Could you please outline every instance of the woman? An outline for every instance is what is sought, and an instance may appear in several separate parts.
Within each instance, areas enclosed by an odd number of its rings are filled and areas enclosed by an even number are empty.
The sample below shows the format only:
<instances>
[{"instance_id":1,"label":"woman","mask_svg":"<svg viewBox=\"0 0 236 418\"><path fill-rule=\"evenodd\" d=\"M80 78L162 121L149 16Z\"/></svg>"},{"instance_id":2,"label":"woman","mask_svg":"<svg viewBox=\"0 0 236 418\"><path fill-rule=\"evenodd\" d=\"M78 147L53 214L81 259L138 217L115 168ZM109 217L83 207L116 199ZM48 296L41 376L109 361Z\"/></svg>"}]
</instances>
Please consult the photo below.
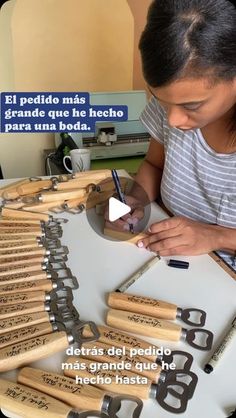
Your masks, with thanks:
<instances>
[{"instance_id":1,"label":"woman","mask_svg":"<svg viewBox=\"0 0 236 418\"><path fill-rule=\"evenodd\" d=\"M163 256L176 255L195 255L209 252L213 250L224 250L231 259L236 249L236 22L236 9L234 3L227 0L154 0L150 7L145 29L141 37L140 45L144 76L152 98L141 116L141 120L151 135L150 147L146 157L139 170L135 179L146 191L151 201L156 200L160 195L165 206L174 216L166 220L154 223L150 228L150 236L137 244L141 247L145 247ZM140 215L135 209L128 223L136 223ZM120 222L120 226L127 230L127 220Z\"/></svg>"}]
</instances>

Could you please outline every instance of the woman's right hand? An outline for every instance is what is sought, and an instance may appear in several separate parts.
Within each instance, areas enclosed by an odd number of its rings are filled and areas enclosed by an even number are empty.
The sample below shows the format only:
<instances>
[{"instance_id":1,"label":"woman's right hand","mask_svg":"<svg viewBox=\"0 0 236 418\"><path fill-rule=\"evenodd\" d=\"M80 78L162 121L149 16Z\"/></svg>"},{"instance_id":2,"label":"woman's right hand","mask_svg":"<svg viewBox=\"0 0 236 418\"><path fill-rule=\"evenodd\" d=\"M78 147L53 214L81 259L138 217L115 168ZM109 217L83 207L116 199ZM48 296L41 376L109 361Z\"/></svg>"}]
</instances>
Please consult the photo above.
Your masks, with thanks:
<instances>
[{"instance_id":1,"label":"woman's right hand","mask_svg":"<svg viewBox=\"0 0 236 418\"><path fill-rule=\"evenodd\" d=\"M105 219L105 226L112 229L126 231L130 231L131 227L129 226L133 225L134 230L135 228L139 222L144 216L144 208L142 204L138 199L128 195L125 198L126 204L131 207L131 212L119 219L113 222L109 222L109 208L108 206L106 207L104 215Z\"/></svg>"}]
</instances>

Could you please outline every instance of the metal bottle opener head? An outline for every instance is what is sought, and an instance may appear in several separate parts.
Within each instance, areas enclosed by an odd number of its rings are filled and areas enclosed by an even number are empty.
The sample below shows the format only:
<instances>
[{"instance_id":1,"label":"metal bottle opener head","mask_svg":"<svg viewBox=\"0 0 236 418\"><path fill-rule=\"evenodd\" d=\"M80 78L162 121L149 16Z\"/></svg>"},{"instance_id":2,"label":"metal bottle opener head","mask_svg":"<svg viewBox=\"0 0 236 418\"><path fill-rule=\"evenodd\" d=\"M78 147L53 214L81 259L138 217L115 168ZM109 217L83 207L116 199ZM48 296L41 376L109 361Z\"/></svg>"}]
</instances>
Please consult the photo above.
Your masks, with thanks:
<instances>
[{"instance_id":1,"label":"metal bottle opener head","mask_svg":"<svg viewBox=\"0 0 236 418\"><path fill-rule=\"evenodd\" d=\"M40 238L39 237L38 242L39 247L46 247L48 249L53 249L60 248L62 247L61 243L59 239L49 239L45 240L44 238Z\"/></svg>"},{"instance_id":2,"label":"metal bottle opener head","mask_svg":"<svg viewBox=\"0 0 236 418\"><path fill-rule=\"evenodd\" d=\"M185 383L179 382L177 384L175 380L173 381L169 381L158 386L158 392L156 395L156 399L161 407L169 412L174 413L182 413L186 411L187 406L189 398L188 391L188 387ZM172 392L173 389L173 394Z\"/></svg>"},{"instance_id":3,"label":"metal bottle opener head","mask_svg":"<svg viewBox=\"0 0 236 418\"><path fill-rule=\"evenodd\" d=\"M68 416L67 418L93 418L97 417L104 418L108 418L108 416L98 411L85 411L79 412L79 413L75 411L71 411Z\"/></svg>"},{"instance_id":4,"label":"metal bottle opener head","mask_svg":"<svg viewBox=\"0 0 236 418\"><path fill-rule=\"evenodd\" d=\"M186 370L190 370L191 366L193 362L193 357L190 353L179 350L173 350L170 355L168 355L164 354L161 360L168 364L173 363L178 365L178 369Z\"/></svg>"},{"instance_id":5,"label":"metal bottle opener head","mask_svg":"<svg viewBox=\"0 0 236 418\"><path fill-rule=\"evenodd\" d=\"M77 320L74 327L71 331L74 341L78 343L80 347L83 343L85 343L95 341L100 337L100 334L97 327L95 323L91 321L83 321ZM89 334L92 336L86 337L83 334L83 332L86 327L89 327Z\"/></svg>"},{"instance_id":6,"label":"metal bottle opener head","mask_svg":"<svg viewBox=\"0 0 236 418\"><path fill-rule=\"evenodd\" d=\"M186 340L189 344L191 346L195 348L203 351L207 351L211 349L213 341L214 336L212 332L211 331L199 328L196 328L191 330L183 329L182 330L182 335ZM198 343L194 342L196 336L200 336L205 337L205 344Z\"/></svg>"},{"instance_id":7,"label":"metal bottle opener head","mask_svg":"<svg viewBox=\"0 0 236 418\"><path fill-rule=\"evenodd\" d=\"M136 405L132 415L132 418L139 418L141 414L143 407L143 402L138 398L134 396L124 395L114 396L105 395L104 398L103 402L102 413L108 414L104 416L109 416L109 418L118 418L116 413L120 410L121 404L122 402L126 402L127 401L135 403Z\"/></svg>"},{"instance_id":8,"label":"metal bottle opener head","mask_svg":"<svg viewBox=\"0 0 236 418\"><path fill-rule=\"evenodd\" d=\"M65 203L61 206L63 206L63 210L64 210L69 213L73 214L77 214L82 213L85 209L85 205L83 204L78 204L77 206L70 208L67 203Z\"/></svg>"},{"instance_id":9,"label":"metal bottle opener head","mask_svg":"<svg viewBox=\"0 0 236 418\"><path fill-rule=\"evenodd\" d=\"M79 285L76 277L74 276L70 276L72 277L66 277L62 279L59 279L59 278L55 281L53 281L53 288L56 289L61 289L68 286L69 287L72 289L78 289L79 287Z\"/></svg>"},{"instance_id":10,"label":"metal bottle opener head","mask_svg":"<svg viewBox=\"0 0 236 418\"><path fill-rule=\"evenodd\" d=\"M183 383L187 385L188 387L188 391L187 395L190 400L192 398L195 391L198 380L198 378L196 374L190 371L185 371L181 369L177 369L173 371L168 371L166 374L164 384L168 384L168 382L172 382L172 384L174 380L177 383ZM175 391L172 387L170 390L170 394L174 395L172 396L178 397L178 391Z\"/></svg>"},{"instance_id":11,"label":"metal bottle opener head","mask_svg":"<svg viewBox=\"0 0 236 418\"><path fill-rule=\"evenodd\" d=\"M67 268L66 264L62 261L51 261L50 263L48 259L46 263L42 263L42 269L43 271L48 270L50 272L52 272L62 270L67 270Z\"/></svg>"},{"instance_id":12,"label":"metal bottle opener head","mask_svg":"<svg viewBox=\"0 0 236 418\"><path fill-rule=\"evenodd\" d=\"M202 327L205 325L206 317L206 312L202 310L193 308L184 309L178 308L177 311L177 318L183 319L182 320L182 321L191 326L195 326ZM191 315L191 313L198 313L198 321L192 321L189 319Z\"/></svg>"}]
</instances>

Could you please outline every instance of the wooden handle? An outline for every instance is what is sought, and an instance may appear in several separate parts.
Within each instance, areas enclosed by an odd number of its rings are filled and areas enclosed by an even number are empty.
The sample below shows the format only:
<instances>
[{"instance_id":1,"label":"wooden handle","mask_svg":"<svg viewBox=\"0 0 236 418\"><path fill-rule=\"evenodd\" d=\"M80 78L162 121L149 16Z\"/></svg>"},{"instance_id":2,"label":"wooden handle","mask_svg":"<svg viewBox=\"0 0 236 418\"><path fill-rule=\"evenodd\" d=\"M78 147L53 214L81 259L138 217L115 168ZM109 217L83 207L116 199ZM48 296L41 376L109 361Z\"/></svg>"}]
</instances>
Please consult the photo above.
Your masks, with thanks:
<instances>
[{"instance_id":1,"label":"wooden handle","mask_svg":"<svg viewBox=\"0 0 236 418\"><path fill-rule=\"evenodd\" d=\"M42 233L42 227L39 225L30 225L26 226L22 225L11 224L9 225L1 225L0 228L0 233L8 234L12 233L13 234L20 234L24 232L31 232L29 231L38 232Z\"/></svg>"},{"instance_id":2,"label":"wooden handle","mask_svg":"<svg viewBox=\"0 0 236 418\"><path fill-rule=\"evenodd\" d=\"M4 235L4 237L13 238L16 236L20 236L21 237L21 241L24 237L30 237L31 239L34 237L42 237L43 235L43 234L42 230L35 231L33 230L29 230L11 229L13 230L4 231L0 231L0 240Z\"/></svg>"},{"instance_id":3,"label":"wooden handle","mask_svg":"<svg viewBox=\"0 0 236 418\"><path fill-rule=\"evenodd\" d=\"M2 259L3 260L11 259L11 258L19 256L23 257L32 256L42 256L46 254L46 249L42 247L42 248L35 249L37 248L29 249L25 250L21 248L19 249L7 250L6 249L4 253L0 253L0 263Z\"/></svg>"},{"instance_id":4,"label":"wooden handle","mask_svg":"<svg viewBox=\"0 0 236 418\"><path fill-rule=\"evenodd\" d=\"M40 280L38 281L32 281L20 283L12 283L0 286L0 296L2 295L19 292L18 293L35 291L42 290L49 292L53 289L53 286L51 280Z\"/></svg>"},{"instance_id":5,"label":"wooden handle","mask_svg":"<svg viewBox=\"0 0 236 418\"><path fill-rule=\"evenodd\" d=\"M0 308L0 320L8 318L13 318L17 316L33 313L39 312L43 312L45 311L45 307L44 303L39 301L39 302L22 303L18 302L13 305L7 305Z\"/></svg>"},{"instance_id":6,"label":"wooden handle","mask_svg":"<svg viewBox=\"0 0 236 418\"><path fill-rule=\"evenodd\" d=\"M0 381L0 404L2 408L13 413L25 418L45 418L45 416L48 418L67 418L71 410L69 406L51 397L30 388L17 383L10 382L2 379Z\"/></svg>"},{"instance_id":7,"label":"wooden handle","mask_svg":"<svg viewBox=\"0 0 236 418\"><path fill-rule=\"evenodd\" d=\"M42 323L40 324L28 326L2 335L0 335L0 349L1 349L10 345L28 340L30 338L31 338L51 333L53 332L53 328L51 323Z\"/></svg>"},{"instance_id":8,"label":"wooden handle","mask_svg":"<svg viewBox=\"0 0 236 418\"><path fill-rule=\"evenodd\" d=\"M101 411L104 397L104 392L97 388L89 385L84 385L76 384L75 380L68 377L50 372L28 367L24 367L19 373L17 378L18 382L41 391L65 402L74 408L82 410L94 410Z\"/></svg>"},{"instance_id":9,"label":"wooden handle","mask_svg":"<svg viewBox=\"0 0 236 418\"><path fill-rule=\"evenodd\" d=\"M11 200L18 199L20 196L18 190L17 192L17 187L16 189L12 189L8 190L2 192L2 198L6 200Z\"/></svg>"},{"instance_id":10,"label":"wooden handle","mask_svg":"<svg viewBox=\"0 0 236 418\"><path fill-rule=\"evenodd\" d=\"M111 292L108 297L108 305L112 308L148 315L158 318L174 320L176 318L177 312L177 306L166 302L146 297L133 295L125 293L115 292Z\"/></svg>"},{"instance_id":11,"label":"wooden handle","mask_svg":"<svg viewBox=\"0 0 236 418\"><path fill-rule=\"evenodd\" d=\"M45 189L48 189L52 187L52 181L50 180L41 180L39 181L34 181L27 184L22 185L17 187L17 191L21 197L22 196L25 195L39 192Z\"/></svg>"},{"instance_id":12,"label":"wooden handle","mask_svg":"<svg viewBox=\"0 0 236 418\"><path fill-rule=\"evenodd\" d=\"M20 186L24 184L30 183L28 182L31 180L27 179L23 179L15 182L13 182L0 188L0 197L2 197L2 196L5 191L9 191L10 190L15 189Z\"/></svg>"},{"instance_id":13,"label":"wooden handle","mask_svg":"<svg viewBox=\"0 0 236 418\"><path fill-rule=\"evenodd\" d=\"M121 241L126 241L126 242L135 244L140 240L146 239L148 235L144 233L134 234L133 234L129 232L114 230L110 228L105 227L103 232L105 236L107 236L115 239Z\"/></svg>"},{"instance_id":14,"label":"wooden handle","mask_svg":"<svg viewBox=\"0 0 236 418\"><path fill-rule=\"evenodd\" d=\"M22 257L13 257L12 259L5 261L1 260L0 263L0 269L2 268L14 266L14 265L20 267L18 266L31 265L41 263L44 261L44 257L43 256L39 256L35 257L35 256L32 257L28 256L30 257L25 258L27 257L20 258Z\"/></svg>"},{"instance_id":15,"label":"wooden handle","mask_svg":"<svg viewBox=\"0 0 236 418\"><path fill-rule=\"evenodd\" d=\"M122 348L124 347L129 348L144 350L147 352L148 349L152 348L157 351L159 348L153 344L151 344L146 341L132 335L107 326L98 326L100 336L98 340L99 342L103 342L110 345ZM158 355L152 354L149 355L145 353L143 356L151 361L155 361ZM91 336L91 331L90 333L86 327L83 333L85 337Z\"/></svg>"},{"instance_id":16,"label":"wooden handle","mask_svg":"<svg viewBox=\"0 0 236 418\"><path fill-rule=\"evenodd\" d=\"M46 312L35 312L37 313L22 314L19 316L14 315L14 317L10 318L3 319L1 322L0 331L0 335L1 335L14 330L23 328L27 326L32 325L38 324L44 322L49 322L49 314Z\"/></svg>"},{"instance_id":17,"label":"wooden handle","mask_svg":"<svg viewBox=\"0 0 236 418\"><path fill-rule=\"evenodd\" d=\"M45 300L45 292L43 291L36 291L38 292L33 292L17 293L0 296L0 313L2 308L3 307L13 305L21 303L36 302L44 302Z\"/></svg>"},{"instance_id":18,"label":"wooden handle","mask_svg":"<svg viewBox=\"0 0 236 418\"><path fill-rule=\"evenodd\" d=\"M84 197L79 197L81 198L71 199L66 201L67 208L70 209L75 208L79 205L80 205L84 204L85 206L86 200Z\"/></svg>"},{"instance_id":19,"label":"wooden handle","mask_svg":"<svg viewBox=\"0 0 236 418\"><path fill-rule=\"evenodd\" d=\"M71 377L75 377L77 376L83 379L88 379L93 385L98 387L103 390L110 391L121 394L127 394L131 395L136 396L142 399L148 399L151 385L152 382L146 378L137 375L129 371L125 370L108 370L100 368L100 370L92 371L91 366L95 364L94 362L85 359L81 359L76 357L67 357L67 363L71 364L73 368L64 368L64 375ZM85 368L77 370L78 364L84 364ZM107 385L104 381L105 377L111 379ZM98 365L104 366L104 363L96 363ZM144 379L139 383L134 383L141 380L138 379ZM99 377L103 379L103 383L99 379ZM77 366L74 366L76 362ZM141 382L145 381L145 383Z\"/></svg>"},{"instance_id":20,"label":"wooden handle","mask_svg":"<svg viewBox=\"0 0 236 418\"><path fill-rule=\"evenodd\" d=\"M141 356L135 355L136 356L131 355L130 350L124 347L120 348L103 343L99 342L94 343L87 343L83 345L84 348L91 350L89 354L83 355L80 357L95 361L105 363L119 363L123 362L127 365L129 363L132 367L130 371L132 372L146 377L154 382L158 382L162 368L157 364ZM95 355L95 350L98 352Z\"/></svg>"},{"instance_id":21,"label":"wooden handle","mask_svg":"<svg viewBox=\"0 0 236 418\"><path fill-rule=\"evenodd\" d=\"M6 218L25 219L29 219L27 218L34 219L35 219L47 222L49 221L49 215L41 213L29 212L27 212L20 210L5 208L3 206L2 211L2 216Z\"/></svg>"},{"instance_id":22,"label":"wooden handle","mask_svg":"<svg viewBox=\"0 0 236 418\"><path fill-rule=\"evenodd\" d=\"M54 208L56 207L60 207L64 202L64 200L57 200L59 201L54 202L56 201L45 203L39 203L32 205L26 205L21 208L25 211L45 212L49 211Z\"/></svg>"},{"instance_id":23,"label":"wooden handle","mask_svg":"<svg viewBox=\"0 0 236 418\"><path fill-rule=\"evenodd\" d=\"M22 227L35 226L41 226L41 221L37 220L30 220L8 218L7 219L3 218L0 217L0 227L6 225L4 226L9 226L14 225L18 227L18 226Z\"/></svg>"},{"instance_id":24,"label":"wooden handle","mask_svg":"<svg viewBox=\"0 0 236 418\"><path fill-rule=\"evenodd\" d=\"M23 241L15 241L8 243L2 244L4 243L0 243L0 253L3 253L8 250L28 249L35 248L39 248L39 245L36 239L35 240Z\"/></svg>"},{"instance_id":25,"label":"wooden handle","mask_svg":"<svg viewBox=\"0 0 236 418\"><path fill-rule=\"evenodd\" d=\"M0 350L0 372L8 371L30 363L47 357L65 349L68 348L68 341L67 334L63 331L62 331L33 338L23 342L11 345Z\"/></svg>"},{"instance_id":26,"label":"wooden handle","mask_svg":"<svg viewBox=\"0 0 236 418\"><path fill-rule=\"evenodd\" d=\"M167 321L157 319L153 317L120 310L110 309L107 315L107 324L114 327L128 331L154 338L175 341L179 341L181 334L181 327L176 324L173 324Z\"/></svg>"},{"instance_id":27,"label":"wooden handle","mask_svg":"<svg viewBox=\"0 0 236 418\"><path fill-rule=\"evenodd\" d=\"M86 191L83 189L74 189L76 190L64 191L58 191L41 193L41 201L44 203L62 201L63 199L63 201L71 199L78 198L86 196Z\"/></svg>"},{"instance_id":28,"label":"wooden handle","mask_svg":"<svg viewBox=\"0 0 236 418\"><path fill-rule=\"evenodd\" d=\"M0 238L0 243L1 247L8 244L14 244L18 245L19 243L24 241L26 243L34 241L36 243L38 242L37 237L33 236L27 236L22 239L22 237L17 235L18 236L7 236L1 235Z\"/></svg>"},{"instance_id":29,"label":"wooden handle","mask_svg":"<svg viewBox=\"0 0 236 418\"><path fill-rule=\"evenodd\" d=\"M19 202L17 201L8 201L4 203L4 208L9 209L21 209L24 205L24 203L20 201Z\"/></svg>"},{"instance_id":30,"label":"wooden handle","mask_svg":"<svg viewBox=\"0 0 236 418\"><path fill-rule=\"evenodd\" d=\"M10 274L3 276L0 275L0 285L11 283L18 283L36 280L46 280L47 278L47 273L44 271L36 271L32 272L24 272L20 273Z\"/></svg>"},{"instance_id":31,"label":"wooden handle","mask_svg":"<svg viewBox=\"0 0 236 418\"><path fill-rule=\"evenodd\" d=\"M92 170L81 172L74 173L73 176L76 179L84 179L88 178L92 180L92 181L94 184L97 179L97 182L104 180L107 178L111 178L111 171L107 169L103 169L99 170Z\"/></svg>"},{"instance_id":32,"label":"wooden handle","mask_svg":"<svg viewBox=\"0 0 236 418\"><path fill-rule=\"evenodd\" d=\"M86 189L89 184L93 183L97 183L101 180L95 180L94 182L92 177L86 177L88 178L73 179L66 182L62 182L57 184L56 186L56 190L59 191L65 191L75 189Z\"/></svg>"},{"instance_id":33,"label":"wooden handle","mask_svg":"<svg viewBox=\"0 0 236 418\"><path fill-rule=\"evenodd\" d=\"M26 272L34 272L38 270L42 270L42 263L37 261L30 264L15 265L11 265L8 267L1 267L1 264L0 267L0 277L3 277L10 274L16 274Z\"/></svg>"}]
</instances>

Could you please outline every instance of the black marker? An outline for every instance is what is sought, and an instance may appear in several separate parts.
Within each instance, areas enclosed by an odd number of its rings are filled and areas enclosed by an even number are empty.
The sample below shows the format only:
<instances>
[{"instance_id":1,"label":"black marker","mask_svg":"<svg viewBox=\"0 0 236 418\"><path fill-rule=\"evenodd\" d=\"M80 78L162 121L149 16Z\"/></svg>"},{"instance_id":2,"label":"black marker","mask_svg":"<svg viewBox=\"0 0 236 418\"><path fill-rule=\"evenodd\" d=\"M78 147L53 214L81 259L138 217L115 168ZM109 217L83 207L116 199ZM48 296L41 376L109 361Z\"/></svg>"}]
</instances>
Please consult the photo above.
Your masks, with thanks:
<instances>
[{"instance_id":1,"label":"black marker","mask_svg":"<svg viewBox=\"0 0 236 418\"><path fill-rule=\"evenodd\" d=\"M213 371L218 362L222 356L225 350L234 336L236 332L236 316L232 322L231 327L229 331L225 336L222 341L219 345L214 352L212 356L204 368L204 371L209 374Z\"/></svg>"},{"instance_id":2,"label":"black marker","mask_svg":"<svg viewBox=\"0 0 236 418\"><path fill-rule=\"evenodd\" d=\"M125 198L121 188L121 186L118 174L116 170L114 169L111 170L113 180L116 188L116 191L118 195L119 199L122 203L126 204ZM130 232L134 233L134 229L133 224L129 224L129 226Z\"/></svg>"},{"instance_id":3,"label":"black marker","mask_svg":"<svg viewBox=\"0 0 236 418\"><path fill-rule=\"evenodd\" d=\"M171 267L183 269L188 269L189 267L189 262L184 261L180 260L178 260L170 259L167 264L168 264L169 267Z\"/></svg>"}]
</instances>

